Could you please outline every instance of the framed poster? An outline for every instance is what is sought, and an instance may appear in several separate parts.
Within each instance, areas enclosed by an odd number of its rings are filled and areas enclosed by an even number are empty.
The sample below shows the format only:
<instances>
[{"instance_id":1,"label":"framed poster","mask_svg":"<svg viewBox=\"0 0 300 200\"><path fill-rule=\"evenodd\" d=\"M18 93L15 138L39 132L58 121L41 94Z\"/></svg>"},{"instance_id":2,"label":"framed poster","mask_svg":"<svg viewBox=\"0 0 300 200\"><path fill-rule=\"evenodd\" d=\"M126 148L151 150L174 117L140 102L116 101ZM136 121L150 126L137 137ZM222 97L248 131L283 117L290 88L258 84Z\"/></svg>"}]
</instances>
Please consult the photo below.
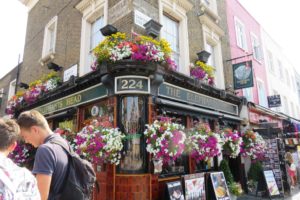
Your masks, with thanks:
<instances>
[{"instance_id":1,"label":"framed poster","mask_svg":"<svg viewBox=\"0 0 300 200\"><path fill-rule=\"evenodd\" d=\"M170 200L185 200L182 187L181 182L182 181L175 181L173 182L169 182L167 183L168 195Z\"/></svg>"},{"instance_id":2,"label":"framed poster","mask_svg":"<svg viewBox=\"0 0 300 200\"><path fill-rule=\"evenodd\" d=\"M219 200L230 200L230 197L229 192L223 172L213 172L215 173L211 173L210 175L213 187L216 199Z\"/></svg>"},{"instance_id":3,"label":"framed poster","mask_svg":"<svg viewBox=\"0 0 300 200\"><path fill-rule=\"evenodd\" d=\"M274 176L273 170L264 170L264 175L268 191L270 196L275 196L280 195L280 193Z\"/></svg>"},{"instance_id":4,"label":"framed poster","mask_svg":"<svg viewBox=\"0 0 300 200\"><path fill-rule=\"evenodd\" d=\"M185 175L183 177L184 181L185 199L188 200L206 200L205 184L205 180L204 173L199 173L195 174Z\"/></svg>"}]
</instances>

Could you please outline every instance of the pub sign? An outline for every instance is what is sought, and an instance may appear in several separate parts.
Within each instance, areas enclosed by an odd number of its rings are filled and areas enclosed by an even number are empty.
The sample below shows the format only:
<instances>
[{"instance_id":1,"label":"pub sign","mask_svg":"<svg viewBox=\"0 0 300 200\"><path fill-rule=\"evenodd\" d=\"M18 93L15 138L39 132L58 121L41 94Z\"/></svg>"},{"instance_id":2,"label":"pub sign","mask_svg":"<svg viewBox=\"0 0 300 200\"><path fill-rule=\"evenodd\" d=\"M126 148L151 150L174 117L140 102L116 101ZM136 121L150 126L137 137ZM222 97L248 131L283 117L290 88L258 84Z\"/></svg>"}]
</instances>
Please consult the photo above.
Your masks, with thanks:
<instances>
[{"instance_id":1,"label":"pub sign","mask_svg":"<svg viewBox=\"0 0 300 200\"><path fill-rule=\"evenodd\" d=\"M238 64L233 64L233 71L234 89L239 89L253 87L253 74L252 65L252 61L245 61L247 62L236 63Z\"/></svg>"},{"instance_id":2,"label":"pub sign","mask_svg":"<svg viewBox=\"0 0 300 200\"><path fill-rule=\"evenodd\" d=\"M269 96L267 97L268 101L268 104L269 108L278 107L282 106L281 105L281 100L280 95L272 95L274 96Z\"/></svg>"}]
</instances>

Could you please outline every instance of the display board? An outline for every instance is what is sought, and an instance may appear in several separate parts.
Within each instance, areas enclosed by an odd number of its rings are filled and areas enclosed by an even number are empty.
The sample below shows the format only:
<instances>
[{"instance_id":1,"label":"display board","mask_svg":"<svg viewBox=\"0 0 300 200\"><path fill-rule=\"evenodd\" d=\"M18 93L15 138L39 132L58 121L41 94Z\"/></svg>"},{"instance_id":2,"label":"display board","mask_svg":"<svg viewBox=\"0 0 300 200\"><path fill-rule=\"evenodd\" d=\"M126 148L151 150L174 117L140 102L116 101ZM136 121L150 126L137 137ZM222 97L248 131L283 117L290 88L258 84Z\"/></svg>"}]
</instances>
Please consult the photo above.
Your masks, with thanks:
<instances>
[{"instance_id":1,"label":"display board","mask_svg":"<svg viewBox=\"0 0 300 200\"><path fill-rule=\"evenodd\" d=\"M183 177L184 184L185 198L187 200L206 200L205 184L205 180L204 173L199 173L195 174L185 175Z\"/></svg>"},{"instance_id":2,"label":"display board","mask_svg":"<svg viewBox=\"0 0 300 200\"><path fill-rule=\"evenodd\" d=\"M219 200L230 200L229 192L223 172L212 172L214 173L210 173L210 175L214 191L216 199Z\"/></svg>"},{"instance_id":3,"label":"display board","mask_svg":"<svg viewBox=\"0 0 300 200\"><path fill-rule=\"evenodd\" d=\"M276 196L280 195L280 193L275 179L274 174L272 170L264 170L264 176L266 183L269 195L272 196Z\"/></svg>"},{"instance_id":4,"label":"display board","mask_svg":"<svg viewBox=\"0 0 300 200\"><path fill-rule=\"evenodd\" d=\"M268 151L266 151L265 158L265 159L263 162L263 169L266 170L273 170L275 179L277 184L278 189L282 192L283 191L282 176L281 172L279 155L277 141L276 139L265 139Z\"/></svg>"},{"instance_id":5,"label":"display board","mask_svg":"<svg viewBox=\"0 0 300 200\"><path fill-rule=\"evenodd\" d=\"M182 181L175 181L173 182L168 182L167 184L168 194L169 200L185 200L182 187L181 182Z\"/></svg>"}]
</instances>

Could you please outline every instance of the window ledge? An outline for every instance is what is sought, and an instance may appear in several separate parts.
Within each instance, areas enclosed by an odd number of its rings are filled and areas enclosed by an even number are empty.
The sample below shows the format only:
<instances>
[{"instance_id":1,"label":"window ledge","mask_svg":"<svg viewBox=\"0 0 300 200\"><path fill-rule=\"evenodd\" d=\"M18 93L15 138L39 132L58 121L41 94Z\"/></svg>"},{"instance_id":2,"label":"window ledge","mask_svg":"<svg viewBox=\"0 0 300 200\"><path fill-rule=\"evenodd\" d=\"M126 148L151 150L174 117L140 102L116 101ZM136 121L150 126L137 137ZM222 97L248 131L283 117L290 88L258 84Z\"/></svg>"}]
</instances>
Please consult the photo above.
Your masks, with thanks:
<instances>
[{"instance_id":1,"label":"window ledge","mask_svg":"<svg viewBox=\"0 0 300 200\"><path fill-rule=\"evenodd\" d=\"M40 64L43 66L48 62L54 59L55 57L55 52L52 52L45 55L45 56L39 59Z\"/></svg>"}]
</instances>

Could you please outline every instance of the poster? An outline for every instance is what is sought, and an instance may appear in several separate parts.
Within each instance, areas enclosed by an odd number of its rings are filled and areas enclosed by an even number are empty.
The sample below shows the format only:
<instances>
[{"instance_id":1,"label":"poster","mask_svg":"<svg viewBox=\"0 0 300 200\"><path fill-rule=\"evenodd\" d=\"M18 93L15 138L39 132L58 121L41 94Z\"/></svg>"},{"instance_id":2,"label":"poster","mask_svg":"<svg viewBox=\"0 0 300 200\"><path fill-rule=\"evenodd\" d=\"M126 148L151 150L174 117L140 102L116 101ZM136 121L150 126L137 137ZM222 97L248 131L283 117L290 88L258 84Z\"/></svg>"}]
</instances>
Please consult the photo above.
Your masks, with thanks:
<instances>
[{"instance_id":1,"label":"poster","mask_svg":"<svg viewBox=\"0 0 300 200\"><path fill-rule=\"evenodd\" d=\"M229 193L225 178L223 172L213 172L215 173L211 173L210 175L212 182L213 187L215 195L217 200L230 200Z\"/></svg>"},{"instance_id":2,"label":"poster","mask_svg":"<svg viewBox=\"0 0 300 200\"><path fill-rule=\"evenodd\" d=\"M204 173L199 173L195 174L192 174L183 176L184 179L185 197L186 200L206 200L205 187L205 180Z\"/></svg>"},{"instance_id":3,"label":"poster","mask_svg":"<svg viewBox=\"0 0 300 200\"><path fill-rule=\"evenodd\" d=\"M183 193L183 191L182 186L180 181L175 181L173 182L169 182L168 181L167 186L169 197L170 200L185 200Z\"/></svg>"},{"instance_id":4,"label":"poster","mask_svg":"<svg viewBox=\"0 0 300 200\"><path fill-rule=\"evenodd\" d=\"M265 170L264 173L264 175L270 196L273 196L280 195L280 193L277 185L276 182L273 171L271 170Z\"/></svg>"}]
</instances>

